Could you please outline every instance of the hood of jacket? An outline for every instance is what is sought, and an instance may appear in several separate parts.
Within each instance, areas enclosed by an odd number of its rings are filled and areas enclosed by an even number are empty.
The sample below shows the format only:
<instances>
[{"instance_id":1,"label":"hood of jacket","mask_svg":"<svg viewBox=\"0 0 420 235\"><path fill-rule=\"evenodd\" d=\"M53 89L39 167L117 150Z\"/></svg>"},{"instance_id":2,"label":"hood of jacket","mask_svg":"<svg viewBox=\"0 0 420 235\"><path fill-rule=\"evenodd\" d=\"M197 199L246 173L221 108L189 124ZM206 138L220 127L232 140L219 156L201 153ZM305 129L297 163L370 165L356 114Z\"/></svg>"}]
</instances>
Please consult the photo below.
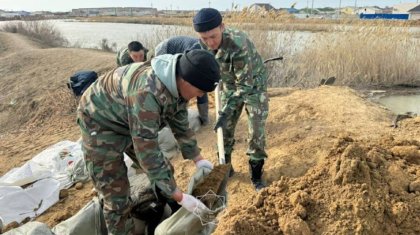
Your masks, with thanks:
<instances>
[{"instance_id":1,"label":"hood of jacket","mask_svg":"<svg viewBox=\"0 0 420 235\"><path fill-rule=\"evenodd\" d=\"M169 91L174 97L179 98L179 94L176 83L176 64L178 57L182 55L183 54L178 54L172 55L168 54L164 54L153 58L151 62L151 65L155 73L161 81L168 89Z\"/></svg>"}]
</instances>

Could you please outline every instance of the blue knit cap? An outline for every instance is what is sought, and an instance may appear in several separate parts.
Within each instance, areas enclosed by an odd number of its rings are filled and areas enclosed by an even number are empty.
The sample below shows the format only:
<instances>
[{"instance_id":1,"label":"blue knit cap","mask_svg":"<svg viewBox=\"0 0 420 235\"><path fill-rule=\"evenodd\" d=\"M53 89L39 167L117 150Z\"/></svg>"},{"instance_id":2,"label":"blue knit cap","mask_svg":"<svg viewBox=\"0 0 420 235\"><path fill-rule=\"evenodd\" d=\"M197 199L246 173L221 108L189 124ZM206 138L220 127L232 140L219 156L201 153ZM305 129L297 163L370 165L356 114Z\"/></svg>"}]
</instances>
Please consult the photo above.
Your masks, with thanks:
<instances>
[{"instance_id":1,"label":"blue knit cap","mask_svg":"<svg viewBox=\"0 0 420 235\"><path fill-rule=\"evenodd\" d=\"M220 13L217 9L211 8L203 8L194 16L193 21L194 28L196 32L206 32L215 28L219 26L222 22L222 17Z\"/></svg>"}]
</instances>

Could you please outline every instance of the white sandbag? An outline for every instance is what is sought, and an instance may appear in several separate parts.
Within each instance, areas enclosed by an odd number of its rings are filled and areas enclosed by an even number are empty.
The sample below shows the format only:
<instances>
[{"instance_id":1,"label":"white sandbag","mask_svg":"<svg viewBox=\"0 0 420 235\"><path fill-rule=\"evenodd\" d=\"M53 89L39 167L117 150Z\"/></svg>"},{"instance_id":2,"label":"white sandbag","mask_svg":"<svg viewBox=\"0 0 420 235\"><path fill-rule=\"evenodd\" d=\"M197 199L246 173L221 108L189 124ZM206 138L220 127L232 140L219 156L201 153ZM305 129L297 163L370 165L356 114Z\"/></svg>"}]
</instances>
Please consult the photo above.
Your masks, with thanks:
<instances>
[{"instance_id":1,"label":"white sandbag","mask_svg":"<svg viewBox=\"0 0 420 235\"><path fill-rule=\"evenodd\" d=\"M4 226L14 221L19 223L28 217L33 218L39 215L59 200L59 190L60 183L54 179L50 178L48 179L44 179L36 182L32 185L24 189L13 186L0 186L2 193L0 197L0 218L3 222Z\"/></svg>"},{"instance_id":2,"label":"white sandbag","mask_svg":"<svg viewBox=\"0 0 420 235\"><path fill-rule=\"evenodd\" d=\"M3 233L3 235L54 235L54 233L52 233L49 227L45 224L40 222L34 221L33 222L29 222L17 228L10 230L7 232Z\"/></svg>"},{"instance_id":3,"label":"white sandbag","mask_svg":"<svg viewBox=\"0 0 420 235\"><path fill-rule=\"evenodd\" d=\"M199 115L198 110L189 108L191 109L188 109L188 113L189 127L196 132L201 128L201 122L199 118Z\"/></svg>"},{"instance_id":4,"label":"white sandbag","mask_svg":"<svg viewBox=\"0 0 420 235\"><path fill-rule=\"evenodd\" d=\"M207 235L212 233L216 227L214 223L203 223L198 216L192 213L181 207L178 211L162 222L158 226L155 231L155 235L183 235L188 234ZM199 183L211 170L204 168L198 169L190 180L187 192L189 194L191 194L195 185Z\"/></svg>"},{"instance_id":5,"label":"white sandbag","mask_svg":"<svg viewBox=\"0 0 420 235\"><path fill-rule=\"evenodd\" d=\"M49 147L18 168L13 169L0 178L0 185L8 185L21 186L42 179L51 177L59 181L60 181L60 189L66 188L70 187L73 183L67 175L67 168L74 162L83 157L80 144L72 141L62 141Z\"/></svg>"},{"instance_id":6,"label":"white sandbag","mask_svg":"<svg viewBox=\"0 0 420 235\"><path fill-rule=\"evenodd\" d=\"M175 138L170 128L169 127L165 127L159 132L158 136L158 140L160 149L164 155L167 159L171 159L176 156L179 152L179 147ZM188 113L189 127L196 132L201 128L201 123L199 119L199 114L197 110L193 109L188 109Z\"/></svg>"},{"instance_id":7,"label":"white sandbag","mask_svg":"<svg viewBox=\"0 0 420 235\"><path fill-rule=\"evenodd\" d=\"M85 164L84 158L80 158L70 164L68 167L66 171L67 171L67 176L70 180L73 183L80 182L80 181L84 182L89 180L89 174Z\"/></svg>"},{"instance_id":8,"label":"white sandbag","mask_svg":"<svg viewBox=\"0 0 420 235\"><path fill-rule=\"evenodd\" d=\"M56 225L52 230L54 234L65 235L96 235L107 234L107 231L104 218L103 217L102 209L99 202L99 198L95 197L87 204L76 214L68 219Z\"/></svg>"},{"instance_id":9,"label":"white sandbag","mask_svg":"<svg viewBox=\"0 0 420 235\"><path fill-rule=\"evenodd\" d=\"M159 147L163 154L167 159L171 159L179 153L179 147L175 138L170 128L169 127L165 127L159 132L158 137L158 139Z\"/></svg>"}]
</instances>

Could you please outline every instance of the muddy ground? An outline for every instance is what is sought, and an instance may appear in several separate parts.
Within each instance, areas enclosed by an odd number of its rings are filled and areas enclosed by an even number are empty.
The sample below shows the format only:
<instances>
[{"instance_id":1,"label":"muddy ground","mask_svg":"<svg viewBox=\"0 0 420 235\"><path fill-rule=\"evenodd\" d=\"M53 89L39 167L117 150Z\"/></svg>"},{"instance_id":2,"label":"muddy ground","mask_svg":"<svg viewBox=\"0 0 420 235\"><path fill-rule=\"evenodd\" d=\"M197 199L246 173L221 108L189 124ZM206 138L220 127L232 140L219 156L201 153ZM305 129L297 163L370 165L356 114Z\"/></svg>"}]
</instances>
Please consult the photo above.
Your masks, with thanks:
<instances>
[{"instance_id":1,"label":"muddy ground","mask_svg":"<svg viewBox=\"0 0 420 235\"><path fill-rule=\"evenodd\" d=\"M267 146L268 158L265 165L264 178L270 186L259 193L254 191L249 178L246 150L246 138L247 134L246 115L242 116L237 128L235 149L232 162L236 173L228 182L228 207L222 214L215 234L420 234L420 117L402 120L398 129L390 127L394 114L384 108L372 103L356 91L346 87L321 87L303 90L290 88L270 89L270 112L267 123ZM75 123L75 109L77 101L68 91L65 84L69 76L79 70L86 69L101 73L114 67L114 54L84 49L58 48L49 49L16 34L0 33L0 175L4 174L14 167L20 166L47 147L62 140L78 140L79 131ZM74 214L92 198L92 183L87 183L79 189L71 188L65 198L35 220L47 223L51 227ZM204 156L216 163L216 136L212 130L212 124L198 131L197 138ZM179 156L173 159L178 184L185 190L189 179L194 170L194 165Z\"/></svg>"}]
</instances>

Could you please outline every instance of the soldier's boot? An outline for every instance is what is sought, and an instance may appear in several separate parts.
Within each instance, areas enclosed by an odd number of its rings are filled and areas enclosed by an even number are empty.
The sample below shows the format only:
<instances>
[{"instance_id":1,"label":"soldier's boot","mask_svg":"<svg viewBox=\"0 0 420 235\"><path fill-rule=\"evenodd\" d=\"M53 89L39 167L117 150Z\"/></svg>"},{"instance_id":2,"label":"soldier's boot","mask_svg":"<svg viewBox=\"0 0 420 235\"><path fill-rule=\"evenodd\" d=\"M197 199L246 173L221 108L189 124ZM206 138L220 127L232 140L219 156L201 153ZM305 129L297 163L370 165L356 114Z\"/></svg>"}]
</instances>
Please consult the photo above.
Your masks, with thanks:
<instances>
[{"instance_id":1,"label":"soldier's boot","mask_svg":"<svg viewBox=\"0 0 420 235\"><path fill-rule=\"evenodd\" d=\"M257 192L261 190L262 188L266 187L265 183L262 181L262 177L263 171L264 160L249 160L249 166L251 178L251 180Z\"/></svg>"},{"instance_id":2,"label":"soldier's boot","mask_svg":"<svg viewBox=\"0 0 420 235\"><path fill-rule=\"evenodd\" d=\"M209 121L208 112L208 103L204 103L202 104L197 104L198 111L199 113L199 117L200 121L203 126L208 125Z\"/></svg>"},{"instance_id":3,"label":"soldier's boot","mask_svg":"<svg viewBox=\"0 0 420 235\"><path fill-rule=\"evenodd\" d=\"M233 166L231 162L231 154L225 154L225 159L226 163L230 163L231 165L230 171L229 173L229 177L232 177L235 173L234 168L233 170Z\"/></svg>"}]
</instances>

